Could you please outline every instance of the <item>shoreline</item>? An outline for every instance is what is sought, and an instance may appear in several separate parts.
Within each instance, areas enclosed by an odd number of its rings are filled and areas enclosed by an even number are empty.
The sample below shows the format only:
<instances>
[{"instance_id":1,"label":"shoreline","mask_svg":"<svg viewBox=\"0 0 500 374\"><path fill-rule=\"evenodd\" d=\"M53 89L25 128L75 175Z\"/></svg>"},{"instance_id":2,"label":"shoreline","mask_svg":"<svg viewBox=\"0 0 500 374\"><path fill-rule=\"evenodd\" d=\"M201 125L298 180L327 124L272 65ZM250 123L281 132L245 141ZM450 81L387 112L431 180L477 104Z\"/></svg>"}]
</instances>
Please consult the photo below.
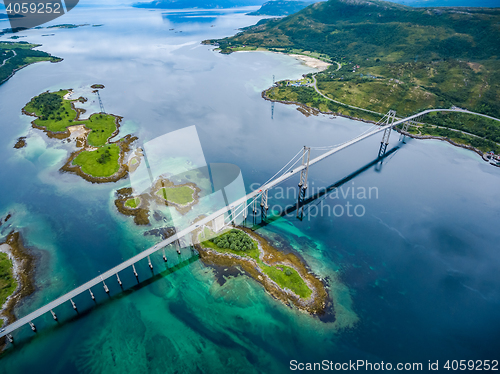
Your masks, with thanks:
<instances>
[{"instance_id":1,"label":"shoreline","mask_svg":"<svg viewBox=\"0 0 500 374\"><path fill-rule=\"evenodd\" d=\"M58 60L51 60L35 61L22 66L13 70L11 74L2 81L0 82L0 86L1 85L6 82L15 75L15 73L24 68L33 64L40 63L38 62L43 62L58 63L63 61L65 59L61 58L55 58ZM37 45L40 46L42 45Z\"/></svg>"},{"instance_id":2,"label":"shoreline","mask_svg":"<svg viewBox=\"0 0 500 374\"><path fill-rule=\"evenodd\" d=\"M200 243L194 245L200 254L200 258L207 266L238 267L251 278L263 286L266 292L275 299L279 300L285 305L290 307L293 305L298 309L311 315L321 317L329 314L334 316L336 311L332 310L331 298L328 294L324 283L310 271L305 261L294 253L284 253L273 247L269 244L267 240L250 229L242 226L234 227L244 232L258 243L259 257L263 263L269 266L274 266L281 265L293 268L299 275L311 291L311 295L307 299L303 299L290 290L281 288L277 283L261 270L254 259L246 256L241 256L231 253L222 253L212 249L205 247ZM196 236L200 231L196 231Z\"/></svg>"},{"instance_id":3,"label":"shoreline","mask_svg":"<svg viewBox=\"0 0 500 374\"><path fill-rule=\"evenodd\" d=\"M8 297L0 310L0 318L4 323L9 324L13 322L17 319L13 311L20 302L35 291L34 276L36 265L36 257L29 248L25 247L21 234L17 231L13 231L6 237L5 242L0 243L1 252L8 253L13 263L13 275L17 282L17 287L13 294ZM0 352L5 346L6 342L5 337L0 339Z\"/></svg>"},{"instance_id":4,"label":"shoreline","mask_svg":"<svg viewBox=\"0 0 500 374\"><path fill-rule=\"evenodd\" d=\"M120 189L115 192L117 197L114 202L118 212L126 216L134 216L134 223L139 226L140 225L150 225L149 214L149 200L142 195L136 196L141 198L141 202L139 206L135 208L126 207L125 205L126 201L133 197L133 189L130 187L126 187Z\"/></svg>"},{"instance_id":5,"label":"shoreline","mask_svg":"<svg viewBox=\"0 0 500 374\"><path fill-rule=\"evenodd\" d=\"M86 151L91 151L99 149L88 145L88 135L91 133L92 129L87 128L85 124L77 124L67 127L65 131L57 132L49 131L46 127L35 124L35 120L39 118L36 114L25 110L26 106L22 108L22 113L37 118L31 122L32 127L42 131L50 138L60 139L59 140L71 138L74 132L75 134L76 147L81 149L72 152L65 163L60 169L61 172L73 173L79 176L85 180L92 183L105 183L116 182L127 177L129 171L128 165L124 163L126 154L130 151L130 145L139 138L129 134L114 142L110 140L119 135L121 121L123 117L112 114L108 114L115 118L116 129L106 140L106 145L117 144L120 149L120 155L118 160L119 168L113 175L106 177L97 177L83 172L80 165L73 165L72 163L79 154ZM78 101L84 102L88 99L81 97L73 100L68 98L74 93L73 89L67 89L68 93L64 95L63 100L70 101L71 108L76 112L75 122L88 120L81 120L80 115L84 113L86 109L76 108L74 103Z\"/></svg>"},{"instance_id":6,"label":"shoreline","mask_svg":"<svg viewBox=\"0 0 500 374\"><path fill-rule=\"evenodd\" d=\"M261 97L266 100L272 102L276 102L288 105L296 105L298 111L307 116L320 114L337 116L354 120L369 123L375 124L377 122L361 118L350 116L335 112L325 112L315 108L311 107L299 102L293 101L277 100L267 97L266 93L271 87L261 92ZM486 158L486 153L471 145L458 143L447 137L430 135L417 135L406 132L402 132L402 130L396 127L396 131L404 135L415 139L424 140L429 139L445 141L454 146L470 150L478 154L483 160L493 166L500 167L500 164L491 164L489 159Z\"/></svg>"}]
</instances>

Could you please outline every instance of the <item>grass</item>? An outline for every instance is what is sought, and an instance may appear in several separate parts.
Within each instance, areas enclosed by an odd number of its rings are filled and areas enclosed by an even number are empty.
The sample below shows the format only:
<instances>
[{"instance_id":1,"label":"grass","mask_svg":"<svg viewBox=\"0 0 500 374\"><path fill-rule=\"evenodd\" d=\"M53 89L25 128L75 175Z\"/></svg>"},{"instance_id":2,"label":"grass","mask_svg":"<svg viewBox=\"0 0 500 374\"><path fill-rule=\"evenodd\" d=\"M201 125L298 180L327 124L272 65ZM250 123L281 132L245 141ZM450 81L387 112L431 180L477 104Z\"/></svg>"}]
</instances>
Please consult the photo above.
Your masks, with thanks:
<instances>
[{"instance_id":1,"label":"grass","mask_svg":"<svg viewBox=\"0 0 500 374\"><path fill-rule=\"evenodd\" d=\"M17 287L17 282L13 275L13 265L11 261L6 253L0 253L0 305L4 304L8 296L13 294Z\"/></svg>"},{"instance_id":2,"label":"grass","mask_svg":"<svg viewBox=\"0 0 500 374\"><path fill-rule=\"evenodd\" d=\"M84 173L94 177L109 177L116 173L119 169L120 165L119 163L120 149L117 144L109 144L111 145L104 146L95 151L82 151L73 161L73 165L79 165ZM100 159L101 155L107 148L111 156L104 163L100 163L96 160Z\"/></svg>"},{"instance_id":3,"label":"grass","mask_svg":"<svg viewBox=\"0 0 500 374\"><path fill-rule=\"evenodd\" d=\"M310 296L312 292L298 272L293 268L283 265L276 265L270 266L265 264L259 257L260 253L255 240L251 239L255 244L254 248L244 251L237 251L226 248L221 248L209 240L203 241L201 245L212 249L220 253L228 253L238 255L244 257L249 257L256 261L259 268L271 279L275 282L283 289L287 288L302 298L306 299ZM205 235L209 236L214 232L205 230ZM230 233L226 232L219 236L221 237Z\"/></svg>"},{"instance_id":4,"label":"grass","mask_svg":"<svg viewBox=\"0 0 500 374\"><path fill-rule=\"evenodd\" d=\"M98 147L106 144L108 140L116 130L115 117L111 115L107 114L97 113L99 114L94 114L86 121L84 123L86 127L92 130L88 136L88 143L93 146Z\"/></svg>"},{"instance_id":5,"label":"grass","mask_svg":"<svg viewBox=\"0 0 500 374\"><path fill-rule=\"evenodd\" d=\"M47 61L54 61L58 60L57 58L53 57L26 57L25 56L24 61L26 64L30 64L38 62Z\"/></svg>"},{"instance_id":6,"label":"grass","mask_svg":"<svg viewBox=\"0 0 500 374\"><path fill-rule=\"evenodd\" d=\"M244 251L238 251L227 248L222 248L218 246L214 243L209 240L205 241L201 243L203 246L211 248L218 252L223 253L229 253L237 255L244 257L249 257L255 260L260 261L259 258L259 250L257 246L257 242L256 241L252 239L255 245L252 249ZM228 234L226 233L223 234L219 236L221 237Z\"/></svg>"},{"instance_id":7,"label":"grass","mask_svg":"<svg viewBox=\"0 0 500 374\"><path fill-rule=\"evenodd\" d=\"M287 288L289 289L302 298L306 299L310 296L312 292L307 285L303 279L298 273L295 269L283 265L273 266L268 266L264 264L259 264L264 273L267 275L281 287L282 289Z\"/></svg>"},{"instance_id":8,"label":"grass","mask_svg":"<svg viewBox=\"0 0 500 374\"><path fill-rule=\"evenodd\" d=\"M89 119L75 121L78 115L77 111L72 106L73 100L67 100L63 97L70 91L66 90L60 90L55 92L45 92L33 98L23 109L27 112L32 113L38 118L34 120L34 124L39 127L45 128L48 132L65 132L68 127L76 125L84 125L90 132L87 137L88 145L99 148L97 151L82 151L73 161L73 165L80 165L83 172L94 177L109 177L116 173L120 167L119 159L120 153L120 147L116 144L109 144L108 141L117 130L117 121L115 116L103 113L92 114Z\"/></svg>"},{"instance_id":9,"label":"grass","mask_svg":"<svg viewBox=\"0 0 500 374\"><path fill-rule=\"evenodd\" d=\"M159 190L156 194L161 197L170 202L175 203L180 205L184 205L190 203L194 201L193 194L194 193L193 189L187 186L181 186L179 187L164 187Z\"/></svg>"},{"instance_id":10,"label":"grass","mask_svg":"<svg viewBox=\"0 0 500 374\"><path fill-rule=\"evenodd\" d=\"M73 108L70 100L62 100L59 106L53 110L49 111L45 111L44 108L37 108L35 105L36 100L44 95L45 93L33 98L24 108L25 112L33 113L38 117L34 122L37 126L46 128L49 132L62 132L66 131L67 127L80 124L85 124L84 121L80 121L74 122L77 116L77 112ZM61 98L68 93L68 90L62 90L51 93L52 94L60 96Z\"/></svg>"},{"instance_id":11,"label":"grass","mask_svg":"<svg viewBox=\"0 0 500 374\"><path fill-rule=\"evenodd\" d=\"M134 198L129 199L125 202L125 206L134 209L138 207L140 203L140 198L136 197Z\"/></svg>"},{"instance_id":12,"label":"grass","mask_svg":"<svg viewBox=\"0 0 500 374\"><path fill-rule=\"evenodd\" d=\"M313 108L316 108L324 112L330 112L339 113L343 115L378 121L381 117L361 110L350 108L348 106L332 102L321 96L315 92L314 88L310 87L295 87L289 86L287 87L274 87L266 91L267 97L273 100L288 101L292 101L301 103Z\"/></svg>"},{"instance_id":13,"label":"grass","mask_svg":"<svg viewBox=\"0 0 500 374\"><path fill-rule=\"evenodd\" d=\"M498 42L500 13L497 9L479 8L461 13L451 8L444 8L435 13L396 4L380 3L375 0L372 5L378 11L367 11L365 2L325 1L285 18L261 21L255 26L246 28L234 36L218 40L208 40L203 43L216 43L224 54L242 49L262 48L290 53L296 53L341 63L342 67L338 72L335 64L317 76L319 90L327 96L342 103L381 113L396 110L397 116L402 118L429 108L449 108L454 105L462 108L500 118L500 50ZM497 149L495 143L500 143L500 123L476 117L437 115L424 118L430 124L464 131L484 138L480 139L461 134L453 137L480 149ZM364 119L379 120L366 112L354 110L340 104L328 103L318 94L303 87L278 88L267 90L267 97L278 100L296 101L323 111L331 111Z\"/></svg>"},{"instance_id":14,"label":"grass","mask_svg":"<svg viewBox=\"0 0 500 374\"><path fill-rule=\"evenodd\" d=\"M59 105L54 104L55 108L46 109L47 106L36 105L37 101L44 101L40 99L52 95L59 95L61 98L69 92L66 90L61 90L50 94L44 93L33 98L25 107L25 111L35 114L38 117L34 122L37 126L46 128L49 132L62 132L66 131L67 127L82 124L92 131L88 136L88 143L92 146L99 147L107 144L107 141L117 129L116 121L116 117L108 114L98 113L91 115L88 120L73 121L77 118L77 112L73 109L71 100L62 100Z\"/></svg>"}]
</instances>

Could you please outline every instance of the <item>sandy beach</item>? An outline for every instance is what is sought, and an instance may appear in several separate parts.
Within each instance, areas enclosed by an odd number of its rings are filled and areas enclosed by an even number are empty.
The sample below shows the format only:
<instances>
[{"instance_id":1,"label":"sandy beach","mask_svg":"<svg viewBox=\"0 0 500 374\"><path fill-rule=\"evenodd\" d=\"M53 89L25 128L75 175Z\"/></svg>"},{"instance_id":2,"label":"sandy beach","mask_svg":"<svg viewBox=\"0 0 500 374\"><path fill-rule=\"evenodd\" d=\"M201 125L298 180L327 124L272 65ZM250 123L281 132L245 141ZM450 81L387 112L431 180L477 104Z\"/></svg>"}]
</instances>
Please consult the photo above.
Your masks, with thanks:
<instances>
[{"instance_id":1,"label":"sandy beach","mask_svg":"<svg viewBox=\"0 0 500 374\"><path fill-rule=\"evenodd\" d=\"M331 64L315 58L309 56L294 54L289 54L289 56L291 56L299 60L300 60L306 65L310 67L315 68L321 71L323 71L327 69Z\"/></svg>"}]
</instances>

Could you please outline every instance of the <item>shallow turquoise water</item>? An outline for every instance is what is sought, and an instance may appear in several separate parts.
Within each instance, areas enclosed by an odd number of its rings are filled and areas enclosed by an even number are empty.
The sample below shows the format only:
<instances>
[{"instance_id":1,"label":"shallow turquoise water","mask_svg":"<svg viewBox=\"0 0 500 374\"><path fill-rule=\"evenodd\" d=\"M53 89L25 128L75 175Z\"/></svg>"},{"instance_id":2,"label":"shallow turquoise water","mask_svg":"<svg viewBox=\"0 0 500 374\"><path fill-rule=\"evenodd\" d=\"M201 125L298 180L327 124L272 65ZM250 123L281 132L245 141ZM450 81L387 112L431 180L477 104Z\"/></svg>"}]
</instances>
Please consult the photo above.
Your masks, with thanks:
<instances>
[{"instance_id":1,"label":"shallow turquoise water","mask_svg":"<svg viewBox=\"0 0 500 374\"><path fill-rule=\"evenodd\" d=\"M323 322L285 306L268 296L258 284L245 276L231 277L221 287L212 269L206 267L185 249L180 258L171 249L168 263L180 265L166 272L160 256L153 258L156 272L164 271L152 279L146 261L136 266L144 282L137 286L132 272L121 274L125 292L110 280L111 300L101 288L94 291L99 302L95 306L86 294L75 299L82 315L76 317L70 305L58 307L59 325L47 315L35 321L39 330L35 337L27 327L16 332L16 347L9 347L0 359L0 373L204 372L213 373L287 372L290 360L310 362L326 359L336 362L365 359L375 362L422 362L452 359L498 359L500 330L498 314L500 257L498 253L500 209L496 188L500 181L500 170L484 164L476 155L437 141L424 142L409 140L404 145L393 135L391 147L401 147L377 167L369 167L342 186L346 197L330 195L319 202L301 222L292 214L257 230L277 246L300 253L317 275L327 280L331 297L336 301L336 322ZM121 135L132 132L143 141L195 124L207 162L231 162L241 167L246 185L265 181L305 144L315 146L334 144L363 132L369 125L340 118L305 117L292 107L277 104L271 119L271 104L262 100L259 93L276 79L293 78L312 70L290 57L268 53L239 53L223 57L198 41L233 34L236 28L255 23L257 19L236 12L203 15L206 19L164 16L159 12L124 9L95 12L74 9L68 16L68 23L104 23L102 27L52 31L57 35L43 38L44 30L25 31L26 40L43 44L42 49L65 59L61 64L37 64L22 70L0 88L0 127L1 186L0 215L14 212L10 227L20 229L29 245L40 249L41 257L36 276L38 289L17 311L22 316L151 245L157 240L135 226L130 218L119 215L114 208L114 190L131 184L128 180L108 185L93 185L59 170L73 145L47 139L41 132L30 129L29 120L19 110L33 96L48 89L77 88L101 82L107 87L101 93L107 112L125 117ZM328 187L371 162L377 154L379 139L373 138L328 159L310 170L311 188ZM366 208L363 217L326 215L337 205L345 206L347 202ZM347 188L377 189L371 199L353 198ZM276 208L295 203L292 195L270 197ZM12 148L17 137L28 134L28 146L20 151ZM298 181L292 180L282 186L292 193ZM2 237L11 229L1 226ZM163 224L152 220L153 228Z\"/></svg>"}]
</instances>

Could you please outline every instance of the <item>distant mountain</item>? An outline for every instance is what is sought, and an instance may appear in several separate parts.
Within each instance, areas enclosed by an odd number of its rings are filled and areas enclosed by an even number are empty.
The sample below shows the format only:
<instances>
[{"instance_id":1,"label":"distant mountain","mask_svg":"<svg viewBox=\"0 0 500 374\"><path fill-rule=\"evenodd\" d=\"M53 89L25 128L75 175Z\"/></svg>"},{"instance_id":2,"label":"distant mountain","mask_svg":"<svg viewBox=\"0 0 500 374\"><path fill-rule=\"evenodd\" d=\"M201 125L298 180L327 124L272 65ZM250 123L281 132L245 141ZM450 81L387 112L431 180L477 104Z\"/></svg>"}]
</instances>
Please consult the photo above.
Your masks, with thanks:
<instances>
[{"instance_id":1,"label":"distant mountain","mask_svg":"<svg viewBox=\"0 0 500 374\"><path fill-rule=\"evenodd\" d=\"M265 93L267 99L298 102L317 109L376 121L377 116L353 108L362 108L380 113L395 110L401 116L415 113L427 108L448 108L455 106L500 118L500 8L460 7L438 7L416 8L386 1L368 0L330 0L313 4L288 17L263 20L254 26L243 29L234 36L221 39L204 41L204 44L214 44L224 53L262 48L283 53L298 53L332 62L329 69L316 75L318 89L335 103L320 95L311 87L275 86ZM500 143L500 126L494 121L460 118L452 115L426 119L430 123L464 131L483 138L458 139L452 131L438 134L487 150L500 149L494 142ZM430 130L423 129L421 134L437 135ZM352 106L339 105L339 101Z\"/></svg>"},{"instance_id":2,"label":"distant mountain","mask_svg":"<svg viewBox=\"0 0 500 374\"><path fill-rule=\"evenodd\" d=\"M292 48L313 51L328 55L333 59L348 56L366 59L376 56L381 59L396 62L405 62L413 60L418 56L418 60L427 59L435 60L453 58L464 58L474 60L481 60L500 55L499 32L500 8L414 8L386 1L368 0L330 0L311 5L297 13L281 19L276 19L248 28L234 36L216 41L224 51L229 46L241 45L274 48Z\"/></svg>"},{"instance_id":3,"label":"distant mountain","mask_svg":"<svg viewBox=\"0 0 500 374\"><path fill-rule=\"evenodd\" d=\"M396 3L397 3L414 7L455 7L459 6L468 7L500 7L500 0L389 0Z\"/></svg>"},{"instance_id":4,"label":"distant mountain","mask_svg":"<svg viewBox=\"0 0 500 374\"><path fill-rule=\"evenodd\" d=\"M254 12L248 13L248 15L259 15L282 16L289 15L297 12L301 10L309 5L315 1L306 2L302 1L276 0L264 3L260 9Z\"/></svg>"},{"instance_id":5,"label":"distant mountain","mask_svg":"<svg viewBox=\"0 0 500 374\"><path fill-rule=\"evenodd\" d=\"M254 6L263 4L264 0L209 0L205 2L201 2L198 0L156 0L148 2L142 2L136 3L132 6L139 8L169 9L183 9L196 8L203 9L228 8L246 6Z\"/></svg>"}]
</instances>

